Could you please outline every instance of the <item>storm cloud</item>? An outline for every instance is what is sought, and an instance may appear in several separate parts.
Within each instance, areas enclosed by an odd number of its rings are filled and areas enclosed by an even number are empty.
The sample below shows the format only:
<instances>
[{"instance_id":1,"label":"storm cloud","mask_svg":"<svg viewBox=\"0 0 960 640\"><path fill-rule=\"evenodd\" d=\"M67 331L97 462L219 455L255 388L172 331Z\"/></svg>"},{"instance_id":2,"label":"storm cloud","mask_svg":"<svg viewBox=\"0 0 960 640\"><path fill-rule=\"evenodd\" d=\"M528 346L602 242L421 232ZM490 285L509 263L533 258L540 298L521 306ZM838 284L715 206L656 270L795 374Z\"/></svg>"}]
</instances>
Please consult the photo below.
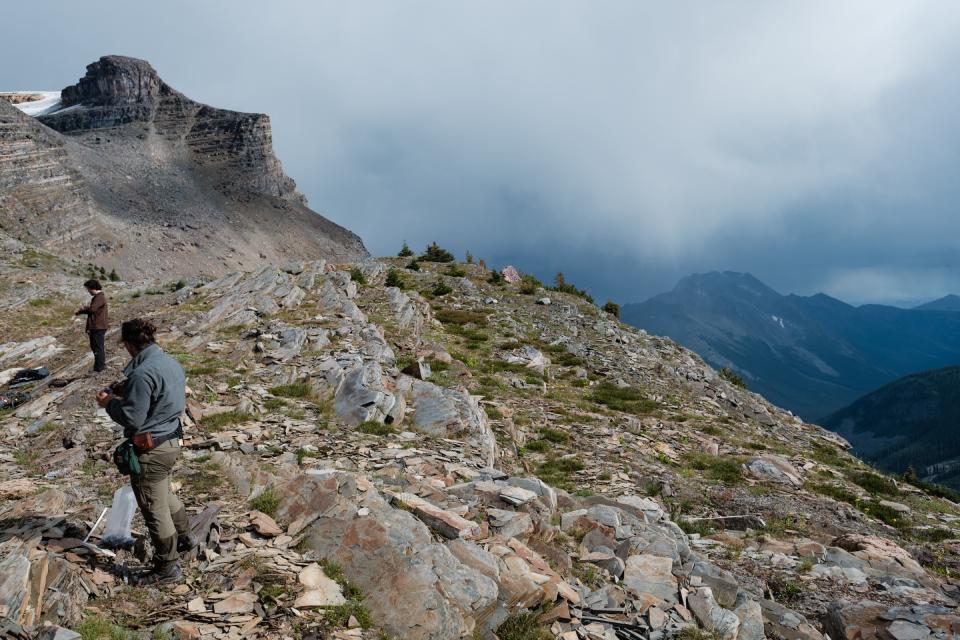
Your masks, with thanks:
<instances>
[{"instance_id":1,"label":"storm cloud","mask_svg":"<svg viewBox=\"0 0 960 640\"><path fill-rule=\"evenodd\" d=\"M109 52L147 58L167 82L195 99L228 108L271 114L277 153L314 208L359 233L374 254L394 253L404 239L416 247L435 240L462 255L467 250L495 265L510 263L548 279L558 270L599 297L632 302L666 289L689 272L716 269L745 270L785 292L825 291L853 302L913 303L960 290L958 191L960 86L954 78L960 55L960 4L935 1L791 2L455 2L165 2L136 7L127 2L37 2L4 6L5 36L0 42L0 90L55 89L76 82L86 64Z\"/></svg>"}]
</instances>

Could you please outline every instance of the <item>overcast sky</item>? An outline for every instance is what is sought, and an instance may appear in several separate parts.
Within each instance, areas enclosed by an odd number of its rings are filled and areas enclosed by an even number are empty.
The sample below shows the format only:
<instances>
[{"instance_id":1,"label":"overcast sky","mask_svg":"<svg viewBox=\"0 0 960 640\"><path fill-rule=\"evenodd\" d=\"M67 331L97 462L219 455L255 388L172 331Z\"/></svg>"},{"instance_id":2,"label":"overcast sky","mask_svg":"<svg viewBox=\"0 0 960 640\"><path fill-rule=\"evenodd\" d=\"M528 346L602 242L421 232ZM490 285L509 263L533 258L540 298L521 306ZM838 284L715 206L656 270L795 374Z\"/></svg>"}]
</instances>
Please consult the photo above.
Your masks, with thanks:
<instances>
[{"instance_id":1,"label":"overcast sky","mask_svg":"<svg viewBox=\"0 0 960 640\"><path fill-rule=\"evenodd\" d=\"M271 114L277 155L316 210L359 233L373 254L395 253L404 238L417 249L434 239L461 255L467 250L495 265L510 263L548 279L558 270L602 299L637 301L672 287L682 275L714 269L748 271L782 292L826 292L848 301L911 304L960 290L960 218L957 214L960 158L960 3L942 1L746 2L533 1L325 2L169 1L135 6L127 1L35 1L3 5L4 34L0 41L0 90L58 89L77 81L87 64L108 53L147 58L167 82L193 98L216 106Z\"/></svg>"}]
</instances>

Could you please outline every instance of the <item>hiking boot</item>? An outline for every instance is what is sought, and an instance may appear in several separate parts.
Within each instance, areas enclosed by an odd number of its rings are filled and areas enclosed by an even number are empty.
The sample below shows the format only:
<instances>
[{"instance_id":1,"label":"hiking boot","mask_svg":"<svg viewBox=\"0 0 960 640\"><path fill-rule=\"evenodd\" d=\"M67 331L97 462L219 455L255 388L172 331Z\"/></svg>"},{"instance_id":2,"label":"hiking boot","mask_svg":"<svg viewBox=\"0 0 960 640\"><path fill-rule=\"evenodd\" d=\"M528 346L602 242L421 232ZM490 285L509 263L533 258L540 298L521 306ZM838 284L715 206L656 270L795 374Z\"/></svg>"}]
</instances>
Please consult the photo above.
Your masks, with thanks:
<instances>
[{"instance_id":1,"label":"hiking boot","mask_svg":"<svg viewBox=\"0 0 960 640\"><path fill-rule=\"evenodd\" d=\"M183 554L188 553L198 546L198 542L192 534L188 533L183 535L178 536L176 549L178 553Z\"/></svg>"},{"instance_id":2,"label":"hiking boot","mask_svg":"<svg viewBox=\"0 0 960 640\"><path fill-rule=\"evenodd\" d=\"M162 567L156 567L151 571L134 579L133 583L137 586L152 586L176 583L182 581L184 577L179 563L172 563Z\"/></svg>"}]
</instances>

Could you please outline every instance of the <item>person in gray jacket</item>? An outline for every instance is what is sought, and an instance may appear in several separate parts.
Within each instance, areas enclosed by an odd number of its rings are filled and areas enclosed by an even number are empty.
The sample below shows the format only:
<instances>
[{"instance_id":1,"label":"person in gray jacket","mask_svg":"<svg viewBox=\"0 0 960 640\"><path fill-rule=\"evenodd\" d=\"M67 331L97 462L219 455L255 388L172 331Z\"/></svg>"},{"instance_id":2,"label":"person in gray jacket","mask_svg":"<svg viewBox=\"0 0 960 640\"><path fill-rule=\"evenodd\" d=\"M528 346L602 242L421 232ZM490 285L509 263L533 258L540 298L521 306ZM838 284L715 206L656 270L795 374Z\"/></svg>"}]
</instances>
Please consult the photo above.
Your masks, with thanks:
<instances>
[{"instance_id":1,"label":"person in gray jacket","mask_svg":"<svg viewBox=\"0 0 960 640\"><path fill-rule=\"evenodd\" d=\"M154 565L152 571L140 579L140 584L176 582L183 578L178 554L191 550L195 544L189 533L187 516L184 506L170 488L170 473L180 453L179 440L182 434L180 418L185 409L185 374L180 364L162 351L155 341L156 328L148 319L135 319L122 323L121 341L132 358L124 370L126 381L113 389L99 391L96 402L106 410L111 419L124 428L124 437L133 442L141 470L138 475L131 474L131 486L149 531L154 550Z\"/></svg>"}]
</instances>

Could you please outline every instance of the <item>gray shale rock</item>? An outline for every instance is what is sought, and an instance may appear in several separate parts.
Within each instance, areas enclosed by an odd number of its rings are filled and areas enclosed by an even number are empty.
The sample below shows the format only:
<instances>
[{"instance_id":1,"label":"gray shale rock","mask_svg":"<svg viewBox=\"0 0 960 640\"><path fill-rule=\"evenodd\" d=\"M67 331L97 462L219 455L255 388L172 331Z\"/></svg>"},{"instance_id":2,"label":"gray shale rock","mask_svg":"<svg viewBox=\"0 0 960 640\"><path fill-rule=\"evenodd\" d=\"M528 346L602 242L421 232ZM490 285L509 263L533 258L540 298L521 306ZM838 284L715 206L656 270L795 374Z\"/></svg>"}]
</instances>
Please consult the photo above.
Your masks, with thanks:
<instances>
[{"instance_id":1,"label":"gray shale rock","mask_svg":"<svg viewBox=\"0 0 960 640\"><path fill-rule=\"evenodd\" d=\"M739 587L738 581L731 573L705 561L695 561L690 575L699 577L704 584L712 589L713 596L720 605L726 608L732 608L737 599Z\"/></svg>"},{"instance_id":2,"label":"gray shale rock","mask_svg":"<svg viewBox=\"0 0 960 640\"><path fill-rule=\"evenodd\" d=\"M715 599L710 587L701 587L688 597L688 607L694 614L704 628L715 633L724 640L733 640L737 638L740 625L740 619L735 613L720 606Z\"/></svg>"},{"instance_id":3,"label":"gray shale rock","mask_svg":"<svg viewBox=\"0 0 960 640\"><path fill-rule=\"evenodd\" d=\"M824 636L807 621L805 617L796 612L789 609L778 603L768 600L763 600L759 602L763 613L764 627L766 634L771 637L780 637L786 640L824 640Z\"/></svg>"},{"instance_id":4,"label":"gray shale rock","mask_svg":"<svg viewBox=\"0 0 960 640\"><path fill-rule=\"evenodd\" d=\"M837 601L831 604L824 618L824 630L833 638L856 638L864 640L920 640L938 638L953 638L960 634L960 618L955 609L933 604L915 604L911 606L898 606L892 607L873 601L866 600L858 602Z\"/></svg>"},{"instance_id":5,"label":"gray shale rock","mask_svg":"<svg viewBox=\"0 0 960 640\"><path fill-rule=\"evenodd\" d=\"M803 482L800 472L784 458L774 455L763 455L746 463L746 468L750 475L759 480L788 485L795 488L801 487Z\"/></svg>"},{"instance_id":6,"label":"gray shale rock","mask_svg":"<svg viewBox=\"0 0 960 640\"><path fill-rule=\"evenodd\" d=\"M448 546L435 542L428 528L406 511L392 508L375 489L360 490L352 473L333 472L314 476L297 476L276 488L282 500L277 517L288 522L306 522L307 544L321 556L339 563L353 582L362 588L366 596L364 603L374 618L392 635L413 640L441 640L470 636L482 621L497 608L498 587L492 579L457 559Z\"/></svg>"},{"instance_id":7,"label":"gray shale rock","mask_svg":"<svg viewBox=\"0 0 960 640\"><path fill-rule=\"evenodd\" d=\"M383 373L378 363L370 362L347 371L335 395L334 407L337 415L354 425L369 421L384 422L391 413L397 403L397 398L384 385Z\"/></svg>"}]
</instances>

